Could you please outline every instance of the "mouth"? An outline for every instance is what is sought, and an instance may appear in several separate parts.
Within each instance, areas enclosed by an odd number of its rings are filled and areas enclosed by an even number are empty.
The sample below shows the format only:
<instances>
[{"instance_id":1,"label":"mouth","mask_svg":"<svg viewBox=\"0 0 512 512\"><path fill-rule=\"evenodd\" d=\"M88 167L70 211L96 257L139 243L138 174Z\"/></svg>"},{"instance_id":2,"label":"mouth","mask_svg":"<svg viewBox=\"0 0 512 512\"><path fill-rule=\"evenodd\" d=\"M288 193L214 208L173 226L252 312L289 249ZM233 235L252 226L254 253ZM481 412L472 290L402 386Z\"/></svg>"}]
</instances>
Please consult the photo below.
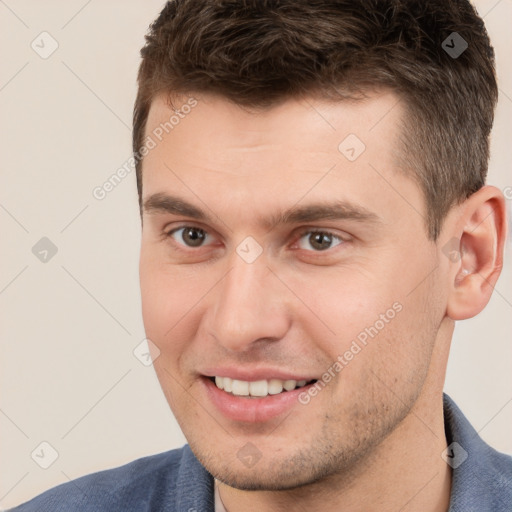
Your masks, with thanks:
<instances>
[{"instance_id":1,"label":"mouth","mask_svg":"<svg viewBox=\"0 0 512 512\"><path fill-rule=\"evenodd\" d=\"M299 400L301 395L317 383L317 379L298 379L300 380L271 378L248 381L222 376L211 376L203 375L201 379L206 398L222 416L231 421L258 424L260 425L275 418L283 418L294 409L302 415L304 410Z\"/></svg>"},{"instance_id":2,"label":"mouth","mask_svg":"<svg viewBox=\"0 0 512 512\"><path fill-rule=\"evenodd\" d=\"M317 382L317 379L307 380L284 380L276 378L253 381L247 381L235 379L227 377L216 376L207 378L214 383L217 388L233 396L247 398L262 398L289 392L308 386Z\"/></svg>"}]
</instances>

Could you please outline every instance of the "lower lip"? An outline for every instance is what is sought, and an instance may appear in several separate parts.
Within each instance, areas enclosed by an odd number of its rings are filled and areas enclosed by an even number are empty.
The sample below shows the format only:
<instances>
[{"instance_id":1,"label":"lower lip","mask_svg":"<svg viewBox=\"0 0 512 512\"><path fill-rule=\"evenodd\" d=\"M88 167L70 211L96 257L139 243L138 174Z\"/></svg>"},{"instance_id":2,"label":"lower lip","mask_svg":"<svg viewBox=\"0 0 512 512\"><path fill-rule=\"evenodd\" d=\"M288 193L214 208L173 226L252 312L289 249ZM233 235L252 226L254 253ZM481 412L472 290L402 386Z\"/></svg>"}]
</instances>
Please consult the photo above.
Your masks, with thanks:
<instances>
[{"instance_id":1,"label":"lower lip","mask_svg":"<svg viewBox=\"0 0 512 512\"><path fill-rule=\"evenodd\" d=\"M223 415L234 421L253 423L263 422L282 415L290 410L295 405L299 404L298 398L300 394L309 389L314 383L291 391L284 391L278 394L259 398L252 398L235 396L220 389L208 378L203 377L202 381L206 389L206 392L210 399Z\"/></svg>"}]
</instances>

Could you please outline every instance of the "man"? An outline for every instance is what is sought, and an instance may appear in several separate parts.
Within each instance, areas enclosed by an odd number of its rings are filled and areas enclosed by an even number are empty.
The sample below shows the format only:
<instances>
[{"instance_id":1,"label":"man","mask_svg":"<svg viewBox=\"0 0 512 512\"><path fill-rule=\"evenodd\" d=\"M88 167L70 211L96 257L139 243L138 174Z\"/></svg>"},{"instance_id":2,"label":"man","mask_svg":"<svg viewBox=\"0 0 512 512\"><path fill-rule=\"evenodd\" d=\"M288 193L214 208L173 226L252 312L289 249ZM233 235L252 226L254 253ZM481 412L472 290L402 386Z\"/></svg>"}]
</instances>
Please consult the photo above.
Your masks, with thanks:
<instances>
[{"instance_id":1,"label":"man","mask_svg":"<svg viewBox=\"0 0 512 512\"><path fill-rule=\"evenodd\" d=\"M13 510L24 511L285 511L503 511L512 508L512 458L495 451L484 443L442 388L455 321L473 317L485 307L500 273L506 229L504 198L499 190L485 184L490 134L497 95L493 54L483 23L466 0L399 1L180 0L168 2L148 34L139 73L133 136L142 223L140 271L144 323L159 383L190 445L62 485Z\"/></svg>"}]
</instances>

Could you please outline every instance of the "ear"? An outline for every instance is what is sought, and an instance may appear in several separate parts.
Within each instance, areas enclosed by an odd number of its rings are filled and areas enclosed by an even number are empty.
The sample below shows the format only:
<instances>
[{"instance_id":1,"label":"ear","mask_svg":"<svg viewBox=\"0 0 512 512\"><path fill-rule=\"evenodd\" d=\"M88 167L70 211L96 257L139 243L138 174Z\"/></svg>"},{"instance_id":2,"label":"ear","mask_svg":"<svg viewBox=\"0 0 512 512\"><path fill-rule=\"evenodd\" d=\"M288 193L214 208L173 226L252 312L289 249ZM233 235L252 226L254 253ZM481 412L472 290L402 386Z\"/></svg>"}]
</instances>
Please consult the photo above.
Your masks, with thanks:
<instances>
[{"instance_id":1,"label":"ear","mask_svg":"<svg viewBox=\"0 0 512 512\"><path fill-rule=\"evenodd\" d=\"M501 272L503 261L503 254L507 229L505 200L501 191L494 186L485 186L465 200L458 210L460 214L452 232L453 236L443 248L443 253L450 259L449 284L449 293L447 305L447 316L455 321L470 318L481 312L489 301L496 282Z\"/></svg>"}]
</instances>

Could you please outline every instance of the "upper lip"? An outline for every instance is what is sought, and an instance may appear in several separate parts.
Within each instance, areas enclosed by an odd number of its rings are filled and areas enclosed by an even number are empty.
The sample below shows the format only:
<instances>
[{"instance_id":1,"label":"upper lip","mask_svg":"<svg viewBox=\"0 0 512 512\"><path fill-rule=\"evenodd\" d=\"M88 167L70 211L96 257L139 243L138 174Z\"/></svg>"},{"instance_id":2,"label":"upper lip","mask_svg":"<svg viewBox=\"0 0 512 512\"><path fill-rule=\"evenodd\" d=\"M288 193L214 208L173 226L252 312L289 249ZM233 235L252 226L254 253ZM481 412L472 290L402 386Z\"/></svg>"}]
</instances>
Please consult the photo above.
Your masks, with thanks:
<instances>
[{"instance_id":1,"label":"upper lip","mask_svg":"<svg viewBox=\"0 0 512 512\"><path fill-rule=\"evenodd\" d=\"M256 368L252 369L248 368L229 366L224 367L217 367L204 369L201 373L205 376L210 377L227 377L233 379L252 382L252 381L276 379L285 381L288 380L294 380L298 381L303 380L309 381L318 378L304 373L283 371L282 369L262 368Z\"/></svg>"}]
</instances>

